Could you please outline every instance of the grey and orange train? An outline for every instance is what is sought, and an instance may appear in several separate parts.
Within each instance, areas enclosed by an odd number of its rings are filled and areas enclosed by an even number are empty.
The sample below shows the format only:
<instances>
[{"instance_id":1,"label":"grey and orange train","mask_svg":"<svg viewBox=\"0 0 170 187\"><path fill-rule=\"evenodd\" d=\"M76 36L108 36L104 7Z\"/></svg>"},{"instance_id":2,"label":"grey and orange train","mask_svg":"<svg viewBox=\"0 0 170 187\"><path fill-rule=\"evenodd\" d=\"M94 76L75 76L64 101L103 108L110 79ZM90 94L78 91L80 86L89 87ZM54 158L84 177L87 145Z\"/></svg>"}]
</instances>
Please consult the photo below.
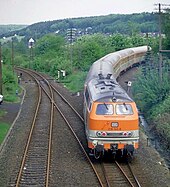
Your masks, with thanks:
<instances>
[{"instance_id":1,"label":"grey and orange train","mask_svg":"<svg viewBox=\"0 0 170 187\"><path fill-rule=\"evenodd\" d=\"M93 154L95 158L99 158L107 152L110 152L115 155L119 155L120 157L129 155L132 156L134 151L138 149L139 143L139 120L138 111L135 102L131 99L123 88L118 84L117 79L121 72L144 60L144 56L148 50L148 46L142 46L133 48L125 49L117 52L111 53L107 55L93 63L88 74L85 82L84 93L84 112L85 128L88 145L91 154Z\"/></svg>"}]
</instances>

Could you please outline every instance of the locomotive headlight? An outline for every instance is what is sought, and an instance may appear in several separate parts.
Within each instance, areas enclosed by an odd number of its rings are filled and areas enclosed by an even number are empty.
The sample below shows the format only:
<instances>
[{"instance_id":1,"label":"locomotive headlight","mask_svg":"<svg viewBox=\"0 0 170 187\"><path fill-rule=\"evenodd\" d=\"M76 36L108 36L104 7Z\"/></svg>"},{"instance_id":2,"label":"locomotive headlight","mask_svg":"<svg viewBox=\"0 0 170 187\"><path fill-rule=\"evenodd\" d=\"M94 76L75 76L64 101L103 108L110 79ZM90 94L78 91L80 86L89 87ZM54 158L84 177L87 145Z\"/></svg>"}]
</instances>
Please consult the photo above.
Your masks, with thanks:
<instances>
[{"instance_id":1,"label":"locomotive headlight","mask_svg":"<svg viewBox=\"0 0 170 187\"><path fill-rule=\"evenodd\" d=\"M131 137L133 133L129 131L130 132L122 132L122 135L127 137Z\"/></svg>"},{"instance_id":2,"label":"locomotive headlight","mask_svg":"<svg viewBox=\"0 0 170 187\"><path fill-rule=\"evenodd\" d=\"M103 136L107 136L107 133L106 132L102 132L101 135Z\"/></svg>"},{"instance_id":3,"label":"locomotive headlight","mask_svg":"<svg viewBox=\"0 0 170 187\"><path fill-rule=\"evenodd\" d=\"M101 132L99 131L97 131L96 134L97 136L101 136Z\"/></svg>"},{"instance_id":4,"label":"locomotive headlight","mask_svg":"<svg viewBox=\"0 0 170 187\"><path fill-rule=\"evenodd\" d=\"M132 136L134 134L132 132L128 132L128 136Z\"/></svg>"},{"instance_id":5,"label":"locomotive headlight","mask_svg":"<svg viewBox=\"0 0 170 187\"><path fill-rule=\"evenodd\" d=\"M97 131L96 134L98 137L102 137L100 136L104 137L107 136L107 132L103 132Z\"/></svg>"},{"instance_id":6,"label":"locomotive headlight","mask_svg":"<svg viewBox=\"0 0 170 187\"><path fill-rule=\"evenodd\" d=\"M112 122L111 125L113 127L118 127L118 123L116 122Z\"/></svg>"},{"instance_id":7,"label":"locomotive headlight","mask_svg":"<svg viewBox=\"0 0 170 187\"><path fill-rule=\"evenodd\" d=\"M123 132L122 135L124 136L128 136L128 132Z\"/></svg>"}]
</instances>

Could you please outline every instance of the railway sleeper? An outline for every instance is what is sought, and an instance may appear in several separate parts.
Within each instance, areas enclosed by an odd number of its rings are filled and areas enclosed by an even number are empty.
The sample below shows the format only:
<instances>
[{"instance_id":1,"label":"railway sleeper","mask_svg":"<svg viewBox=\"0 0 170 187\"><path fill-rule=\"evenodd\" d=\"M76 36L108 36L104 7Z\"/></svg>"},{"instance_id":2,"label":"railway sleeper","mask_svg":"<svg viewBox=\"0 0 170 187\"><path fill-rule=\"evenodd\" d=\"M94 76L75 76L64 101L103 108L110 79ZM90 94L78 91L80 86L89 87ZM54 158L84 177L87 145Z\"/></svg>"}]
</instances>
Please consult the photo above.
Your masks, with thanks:
<instances>
[{"instance_id":1,"label":"railway sleeper","mask_svg":"<svg viewBox=\"0 0 170 187\"><path fill-rule=\"evenodd\" d=\"M45 183L43 182L44 183L31 182L30 183L26 182L24 182L20 183L20 185L22 187L22 186L26 187L30 187L31 184L31 187L40 187L44 186Z\"/></svg>"}]
</instances>

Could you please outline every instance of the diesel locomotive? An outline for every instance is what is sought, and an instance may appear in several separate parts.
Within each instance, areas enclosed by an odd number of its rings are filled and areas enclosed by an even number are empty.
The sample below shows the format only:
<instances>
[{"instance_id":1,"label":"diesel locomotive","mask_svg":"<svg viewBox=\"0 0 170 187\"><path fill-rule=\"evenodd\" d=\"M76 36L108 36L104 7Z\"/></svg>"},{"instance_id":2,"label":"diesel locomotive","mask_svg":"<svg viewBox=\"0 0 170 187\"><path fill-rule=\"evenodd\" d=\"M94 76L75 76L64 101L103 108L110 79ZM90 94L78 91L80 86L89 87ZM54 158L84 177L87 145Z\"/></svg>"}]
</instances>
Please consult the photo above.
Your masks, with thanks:
<instances>
[{"instance_id":1,"label":"diesel locomotive","mask_svg":"<svg viewBox=\"0 0 170 187\"><path fill-rule=\"evenodd\" d=\"M135 102L131 99L123 88L118 84L117 79L121 72L144 60L144 57L149 48L146 46L139 47L131 48L115 52L107 55L93 63L89 71L85 82L84 89L84 114L85 128L88 145L91 154L97 159L104 155L107 151L114 155L118 155L121 157L128 156L132 157L135 150L138 149L139 143L139 122L138 111Z\"/></svg>"}]
</instances>

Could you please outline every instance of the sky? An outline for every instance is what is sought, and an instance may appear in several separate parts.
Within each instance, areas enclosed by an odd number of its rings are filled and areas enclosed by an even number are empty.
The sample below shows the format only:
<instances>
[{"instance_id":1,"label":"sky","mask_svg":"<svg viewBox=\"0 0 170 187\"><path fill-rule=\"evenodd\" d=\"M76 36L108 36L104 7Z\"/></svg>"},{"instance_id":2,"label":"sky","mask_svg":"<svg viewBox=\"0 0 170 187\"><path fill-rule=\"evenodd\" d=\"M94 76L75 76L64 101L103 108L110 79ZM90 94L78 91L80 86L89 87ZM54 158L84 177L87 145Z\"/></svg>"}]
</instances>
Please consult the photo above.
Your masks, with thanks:
<instances>
[{"instance_id":1,"label":"sky","mask_svg":"<svg viewBox=\"0 0 170 187\"><path fill-rule=\"evenodd\" d=\"M156 12L155 8L158 8L158 6L153 5L158 3L165 4L170 4L170 0L0 0L0 25L5 24L31 24L43 21L49 21L70 18L84 17L104 15L115 14L126 14L146 12Z\"/></svg>"}]
</instances>

